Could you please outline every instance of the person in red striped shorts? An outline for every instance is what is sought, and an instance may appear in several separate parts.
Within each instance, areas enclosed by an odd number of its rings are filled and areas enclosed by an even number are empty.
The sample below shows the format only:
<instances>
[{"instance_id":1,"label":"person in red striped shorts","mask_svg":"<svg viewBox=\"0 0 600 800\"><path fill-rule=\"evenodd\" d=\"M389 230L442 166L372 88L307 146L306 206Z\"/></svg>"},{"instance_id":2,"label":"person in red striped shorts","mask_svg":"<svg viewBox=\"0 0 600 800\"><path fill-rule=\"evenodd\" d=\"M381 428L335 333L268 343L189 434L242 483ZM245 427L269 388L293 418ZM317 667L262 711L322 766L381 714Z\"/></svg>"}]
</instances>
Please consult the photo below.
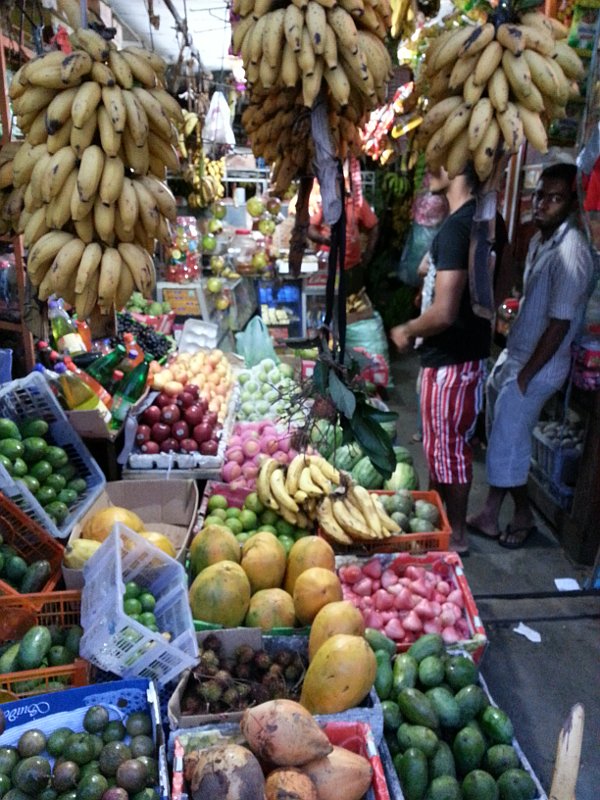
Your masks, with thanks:
<instances>
[{"instance_id":1,"label":"person in red striped shorts","mask_svg":"<svg viewBox=\"0 0 600 800\"><path fill-rule=\"evenodd\" d=\"M491 336L491 321L475 315L472 311L468 281L469 245L475 206L474 194L478 187L477 177L470 163L463 173L450 180L444 168L431 175L430 190L445 194L449 204L449 214L432 243L429 260L430 264L423 288L424 294L421 315L405 324L394 327L389 334L400 352L417 345L421 357L422 375L420 406L423 426L423 445L429 471L430 488L439 492L445 504L452 531L450 548L463 555L468 553L466 517L468 499L472 477L472 453L470 442L479 412L482 407L486 360L490 354Z\"/></svg>"}]
</instances>

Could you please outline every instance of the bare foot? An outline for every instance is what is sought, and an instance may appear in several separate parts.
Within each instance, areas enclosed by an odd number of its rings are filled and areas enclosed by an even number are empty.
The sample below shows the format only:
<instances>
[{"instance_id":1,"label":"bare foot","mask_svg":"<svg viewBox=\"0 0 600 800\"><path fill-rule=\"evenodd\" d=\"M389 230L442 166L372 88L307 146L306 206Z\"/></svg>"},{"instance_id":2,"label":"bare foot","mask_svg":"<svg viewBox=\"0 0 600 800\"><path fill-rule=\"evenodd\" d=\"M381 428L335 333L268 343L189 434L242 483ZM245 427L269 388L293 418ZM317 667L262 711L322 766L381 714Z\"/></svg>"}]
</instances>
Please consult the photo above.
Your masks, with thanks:
<instances>
[{"instance_id":1,"label":"bare foot","mask_svg":"<svg viewBox=\"0 0 600 800\"><path fill-rule=\"evenodd\" d=\"M467 517L467 524L473 533L492 539L497 539L501 535L497 525L497 521L484 511L483 511L478 514Z\"/></svg>"},{"instance_id":2,"label":"bare foot","mask_svg":"<svg viewBox=\"0 0 600 800\"><path fill-rule=\"evenodd\" d=\"M450 539L449 547L450 551L455 552L460 555L469 555L469 550L468 541L466 536L459 540L452 535Z\"/></svg>"}]
</instances>

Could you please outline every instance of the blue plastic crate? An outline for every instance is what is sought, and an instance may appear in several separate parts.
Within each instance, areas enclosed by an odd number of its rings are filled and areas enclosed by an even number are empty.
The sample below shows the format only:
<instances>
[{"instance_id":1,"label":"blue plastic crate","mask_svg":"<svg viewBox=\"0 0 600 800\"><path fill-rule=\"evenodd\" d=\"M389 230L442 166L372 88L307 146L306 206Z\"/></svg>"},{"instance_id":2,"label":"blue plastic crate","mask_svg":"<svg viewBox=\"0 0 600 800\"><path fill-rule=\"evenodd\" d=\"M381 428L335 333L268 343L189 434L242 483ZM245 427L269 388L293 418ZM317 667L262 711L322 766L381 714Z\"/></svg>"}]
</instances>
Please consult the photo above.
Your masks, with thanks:
<instances>
[{"instance_id":1,"label":"blue plastic crate","mask_svg":"<svg viewBox=\"0 0 600 800\"><path fill-rule=\"evenodd\" d=\"M274 307L285 304L292 305L299 305L301 301L301 282L294 283L290 282L286 282L281 285L264 282L259 282L258 287L258 296L259 304L265 304L270 307Z\"/></svg>"},{"instance_id":2,"label":"blue plastic crate","mask_svg":"<svg viewBox=\"0 0 600 800\"><path fill-rule=\"evenodd\" d=\"M73 527L85 514L102 491L106 482L104 475L90 454L52 393L44 377L35 371L26 378L14 381L0 388L0 417L8 417L17 424L26 420L41 419L48 423L49 429L45 438L54 445L62 447L77 470L77 477L82 478L86 481L87 488L69 509L69 515L59 524L54 522L34 496L23 483L13 478L0 463L0 491L4 491L19 508L34 519L54 537L62 539L68 537Z\"/></svg>"}]
</instances>

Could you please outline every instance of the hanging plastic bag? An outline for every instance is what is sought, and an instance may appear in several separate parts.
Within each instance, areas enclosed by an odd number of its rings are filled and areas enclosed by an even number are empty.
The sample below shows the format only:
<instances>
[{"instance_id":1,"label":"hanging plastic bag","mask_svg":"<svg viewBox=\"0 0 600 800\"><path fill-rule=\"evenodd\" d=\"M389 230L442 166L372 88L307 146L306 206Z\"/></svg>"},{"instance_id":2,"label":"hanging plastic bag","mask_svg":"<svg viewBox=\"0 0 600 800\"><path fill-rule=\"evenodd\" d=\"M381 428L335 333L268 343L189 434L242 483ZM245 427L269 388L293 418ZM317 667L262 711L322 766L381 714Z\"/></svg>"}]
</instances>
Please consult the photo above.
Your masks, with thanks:
<instances>
[{"instance_id":1,"label":"hanging plastic bag","mask_svg":"<svg viewBox=\"0 0 600 800\"><path fill-rule=\"evenodd\" d=\"M259 363L266 358L270 358L278 363L279 361L274 349L272 340L269 334L267 327L261 317L255 316L248 323L243 331L236 334L236 352L244 358L246 367L249 368Z\"/></svg>"},{"instance_id":2,"label":"hanging plastic bag","mask_svg":"<svg viewBox=\"0 0 600 800\"><path fill-rule=\"evenodd\" d=\"M219 91L215 91L212 95L208 112L205 121L202 134L203 141L215 144L220 144L235 145L235 138L231 122L231 114L229 106L223 93Z\"/></svg>"},{"instance_id":3,"label":"hanging plastic bag","mask_svg":"<svg viewBox=\"0 0 600 800\"><path fill-rule=\"evenodd\" d=\"M375 312L372 318L358 321L347 326L346 333L346 347L348 350L355 349L362 349L370 355L375 356L379 355L383 357L388 367L388 376L389 380L388 385L391 385L391 376L389 376L389 354L387 338L382 319L379 313Z\"/></svg>"},{"instance_id":4,"label":"hanging plastic bag","mask_svg":"<svg viewBox=\"0 0 600 800\"><path fill-rule=\"evenodd\" d=\"M413 222L411 226L398 263L397 272L398 279L408 286L417 287L421 284L421 279L418 273L418 268L425 254L430 248L432 242L439 229L439 225L434 227L426 226Z\"/></svg>"}]
</instances>

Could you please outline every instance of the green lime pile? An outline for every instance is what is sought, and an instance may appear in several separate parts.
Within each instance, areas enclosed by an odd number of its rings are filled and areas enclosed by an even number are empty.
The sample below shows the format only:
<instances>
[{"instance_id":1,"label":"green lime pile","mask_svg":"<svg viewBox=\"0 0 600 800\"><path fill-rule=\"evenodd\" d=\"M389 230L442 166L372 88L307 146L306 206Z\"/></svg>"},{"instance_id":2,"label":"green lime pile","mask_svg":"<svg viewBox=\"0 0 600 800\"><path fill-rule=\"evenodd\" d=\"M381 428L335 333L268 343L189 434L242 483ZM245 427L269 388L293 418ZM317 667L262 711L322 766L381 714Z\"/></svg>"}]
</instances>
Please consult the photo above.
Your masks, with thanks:
<instances>
[{"instance_id":1,"label":"green lime pile","mask_svg":"<svg viewBox=\"0 0 600 800\"><path fill-rule=\"evenodd\" d=\"M14 479L21 482L29 490L55 523L61 524L69 514L69 509L87 489L86 481L77 475L77 469L69 460L68 455L64 449L52 444L47 440L48 432L48 423L41 419L27 420L17 424L8 418L0 418L0 463Z\"/></svg>"},{"instance_id":2,"label":"green lime pile","mask_svg":"<svg viewBox=\"0 0 600 800\"><path fill-rule=\"evenodd\" d=\"M156 605L156 598L151 592L143 588L133 580L125 584L125 589L123 597L123 609L125 614L154 632L159 632L159 630L154 612Z\"/></svg>"},{"instance_id":3,"label":"green lime pile","mask_svg":"<svg viewBox=\"0 0 600 800\"><path fill-rule=\"evenodd\" d=\"M151 719L147 713L139 711L131 713L125 720L111 718L111 712L102 705L88 707L83 720L83 730L74 730L68 727L59 727L47 735L39 729L32 729L22 734L15 746L0 746L0 797L23 798L35 798L41 800L99 800L109 798L135 800L159 800L158 783L158 770Z\"/></svg>"},{"instance_id":4,"label":"green lime pile","mask_svg":"<svg viewBox=\"0 0 600 800\"><path fill-rule=\"evenodd\" d=\"M268 531L277 537L288 553L296 540L310 534L307 530L294 526L282 518L274 511L265 507L261 502L256 492L252 492L246 498L241 508L229 505L228 499L224 495L214 494L209 498L207 506L207 515L204 521L204 527L213 524L224 525L232 531L241 545L255 534L261 531Z\"/></svg>"}]
</instances>

